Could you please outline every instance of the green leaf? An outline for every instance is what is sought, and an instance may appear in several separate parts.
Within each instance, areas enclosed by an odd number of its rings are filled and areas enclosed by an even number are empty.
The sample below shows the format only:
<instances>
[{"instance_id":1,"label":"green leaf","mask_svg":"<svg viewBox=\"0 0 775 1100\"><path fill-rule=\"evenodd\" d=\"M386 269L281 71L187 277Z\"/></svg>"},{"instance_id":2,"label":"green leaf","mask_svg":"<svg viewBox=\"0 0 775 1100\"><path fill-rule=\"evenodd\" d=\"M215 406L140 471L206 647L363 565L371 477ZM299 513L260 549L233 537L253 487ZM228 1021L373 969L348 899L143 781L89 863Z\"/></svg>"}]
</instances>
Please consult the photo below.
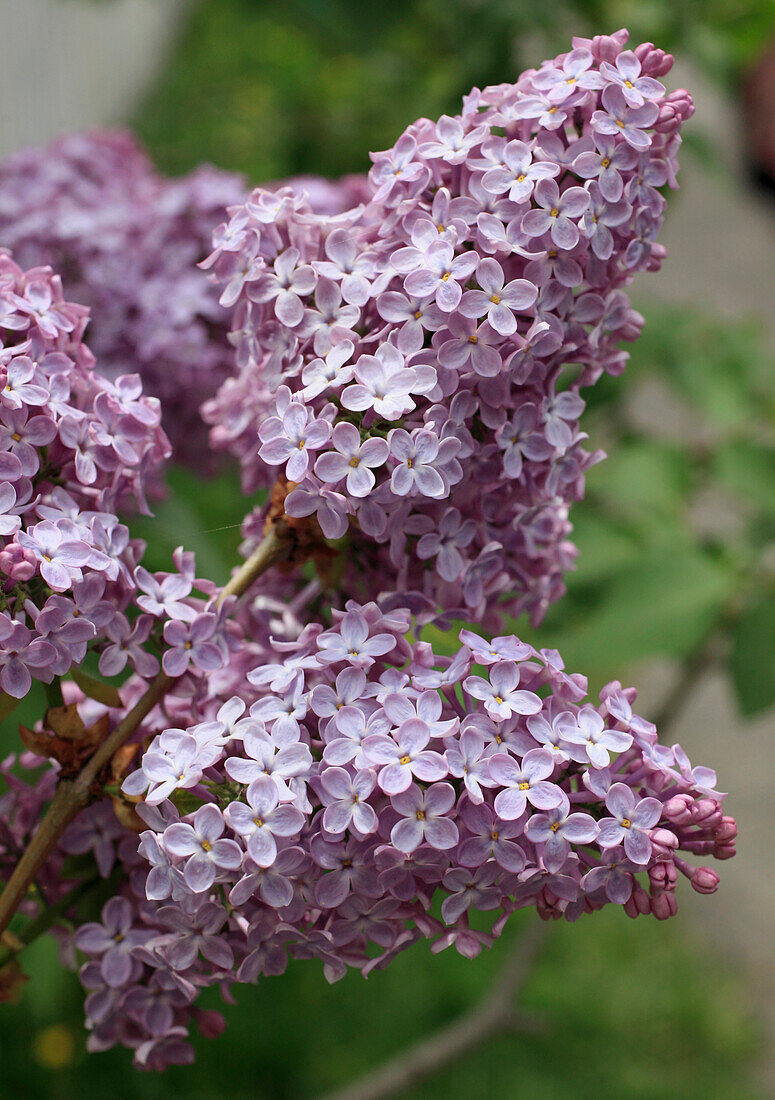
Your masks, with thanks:
<instances>
[{"instance_id":1,"label":"green leaf","mask_svg":"<svg viewBox=\"0 0 775 1100\"><path fill-rule=\"evenodd\" d=\"M766 600L752 604L739 619L734 629L729 663L730 671L741 711L746 716L754 715L775 704L775 599L771 597Z\"/></svg>"},{"instance_id":2,"label":"green leaf","mask_svg":"<svg viewBox=\"0 0 775 1100\"><path fill-rule=\"evenodd\" d=\"M772 448L753 442L740 441L722 447L716 456L714 464L714 472L724 485L735 494L743 497L765 513L775 515L775 455Z\"/></svg>"},{"instance_id":3,"label":"green leaf","mask_svg":"<svg viewBox=\"0 0 775 1100\"><path fill-rule=\"evenodd\" d=\"M77 668L72 668L71 673L73 679L86 696L109 707L119 707L123 705L119 692L115 686L106 682L93 678Z\"/></svg>"},{"instance_id":4,"label":"green leaf","mask_svg":"<svg viewBox=\"0 0 775 1100\"><path fill-rule=\"evenodd\" d=\"M588 494L590 499L599 501L613 514L638 526L653 527L655 520L677 515L684 505L690 478L688 459L679 448L663 443L638 441L619 444L612 459L593 469L588 476Z\"/></svg>"}]
</instances>

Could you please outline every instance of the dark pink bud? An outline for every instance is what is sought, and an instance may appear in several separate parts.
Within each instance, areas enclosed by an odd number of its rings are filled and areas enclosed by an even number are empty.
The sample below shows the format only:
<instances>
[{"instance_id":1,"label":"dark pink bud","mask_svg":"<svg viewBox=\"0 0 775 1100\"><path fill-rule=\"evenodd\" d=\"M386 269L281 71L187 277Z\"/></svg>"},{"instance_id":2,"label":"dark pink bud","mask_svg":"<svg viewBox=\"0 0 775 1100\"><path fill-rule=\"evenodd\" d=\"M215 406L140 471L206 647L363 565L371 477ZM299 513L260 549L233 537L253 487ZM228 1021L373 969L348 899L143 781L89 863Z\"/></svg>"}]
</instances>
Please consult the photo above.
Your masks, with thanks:
<instances>
[{"instance_id":1,"label":"dark pink bud","mask_svg":"<svg viewBox=\"0 0 775 1100\"><path fill-rule=\"evenodd\" d=\"M23 583L30 579L35 573L36 569L35 558L31 551L24 549L13 542L0 553L0 570L10 579L17 583Z\"/></svg>"},{"instance_id":2,"label":"dark pink bud","mask_svg":"<svg viewBox=\"0 0 775 1100\"><path fill-rule=\"evenodd\" d=\"M671 133L679 128L682 123L692 116L694 112L694 105L689 92L685 89L679 89L674 92L670 93L660 107L659 115L653 127L656 132L665 133Z\"/></svg>"},{"instance_id":3,"label":"dark pink bud","mask_svg":"<svg viewBox=\"0 0 775 1100\"><path fill-rule=\"evenodd\" d=\"M723 860L733 858L736 853L735 845L731 841L720 844L715 844L713 853L716 859Z\"/></svg>"},{"instance_id":4,"label":"dark pink bud","mask_svg":"<svg viewBox=\"0 0 775 1100\"><path fill-rule=\"evenodd\" d=\"M698 800L695 804L693 815L694 822L698 824L700 823L711 824L714 817L721 821L721 810L716 801L707 798Z\"/></svg>"},{"instance_id":5,"label":"dark pink bud","mask_svg":"<svg viewBox=\"0 0 775 1100\"><path fill-rule=\"evenodd\" d=\"M738 832L735 819L730 816L723 816L720 823L714 830L714 841L718 843L725 843L735 839Z\"/></svg>"},{"instance_id":6,"label":"dark pink bud","mask_svg":"<svg viewBox=\"0 0 775 1100\"><path fill-rule=\"evenodd\" d=\"M222 1034L226 1026L226 1020L222 1014L214 1010L203 1010L193 1008L192 1012L201 1033L206 1038L215 1038Z\"/></svg>"},{"instance_id":7,"label":"dark pink bud","mask_svg":"<svg viewBox=\"0 0 775 1100\"><path fill-rule=\"evenodd\" d=\"M693 799L687 794L680 794L672 797L664 804L663 816L675 824L690 824L692 820L692 813Z\"/></svg>"},{"instance_id":8,"label":"dark pink bud","mask_svg":"<svg viewBox=\"0 0 775 1100\"><path fill-rule=\"evenodd\" d=\"M651 912L657 920L665 920L676 915L678 907L676 898L672 891L661 891L651 898Z\"/></svg>"},{"instance_id":9,"label":"dark pink bud","mask_svg":"<svg viewBox=\"0 0 775 1100\"><path fill-rule=\"evenodd\" d=\"M623 29L612 35L598 35L593 38L591 44L591 51L596 62L607 61L613 64L626 45L629 37L629 32Z\"/></svg>"},{"instance_id":10,"label":"dark pink bud","mask_svg":"<svg viewBox=\"0 0 775 1100\"><path fill-rule=\"evenodd\" d=\"M644 43L637 46L634 51L635 55L641 64L642 74L657 78L666 75L672 68L674 61L673 56L656 47L651 43Z\"/></svg>"},{"instance_id":11,"label":"dark pink bud","mask_svg":"<svg viewBox=\"0 0 775 1100\"><path fill-rule=\"evenodd\" d=\"M674 850L678 848L679 844L675 834L663 828L656 828L650 834L652 842L654 854L659 858L669 858Z\"/></svg>"},{"instance_id":12,"label":"dark pink bud","mask_svg":"<svg viewBox=\"0 0 775 1100\"><path fill-rule=\"evenodd\" d=\"M675 886L677 882L677 870L672 862L661 861L649 868L648 875L650 884L652 889L663 890L667 889L672 890Z\"/></svg>"},{"instance_id":13,"label":"dark pink bud","mask_svg":"<svg viewBox=\"0 0 775 1100\"><path fill-rule=\"evenodd\" d=\"M691 884L696 891L702 894L709 894L714 893L717 889L720 881L719 876L716 872L709 868L705 867L696 868L691 878Z\"/></svg>"}]
</instances>

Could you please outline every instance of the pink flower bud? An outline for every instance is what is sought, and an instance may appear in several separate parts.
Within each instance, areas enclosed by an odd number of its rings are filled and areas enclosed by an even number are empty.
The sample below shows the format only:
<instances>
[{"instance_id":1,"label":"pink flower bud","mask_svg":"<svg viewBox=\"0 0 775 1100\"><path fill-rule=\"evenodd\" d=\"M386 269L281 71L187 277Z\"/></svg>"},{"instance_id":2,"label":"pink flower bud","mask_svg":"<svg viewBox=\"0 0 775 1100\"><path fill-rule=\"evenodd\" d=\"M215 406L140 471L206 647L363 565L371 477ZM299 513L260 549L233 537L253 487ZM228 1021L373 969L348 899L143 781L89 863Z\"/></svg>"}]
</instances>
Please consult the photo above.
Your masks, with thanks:
<instances>
[{"instance_id":1,"label":"pink flower bud","mask_svg":"<svg viewBox=\"0 0 775 1100\"><path fill-rule=\"evenodd\" d=\"M693 799L687 794L680 794L672 797L664 804L663 816L673 823L680 825L687 825L691 823L692 819L692 815Z\"/></svg>"},{"instance_id":2,"label":"pink flower bud","mask_svg":"<svg viewBox=\"0 0 775 1100\"><path fill-rule=\"evenodd\" d=\"M629 32L623 29L612 35L598 35L593 38L591 44L591 51L596 62L607 61L613 64L626 45L629 37Z\"/></svg>"},{"instance_id":3,"label":"pink flower bud","mask_svg":"<svg viewBox=\"0 0 775 1100\"><path fill-rule=\"evenodd\" d=\"M677 871L675 865L670 862L660 861L649 868L648 873L649 881L653 890L672 890L675 886L677 882Z\"/></svg>"},{"instance_id":4,"label":"pink flower bud","mask_svg":"<svg viewBox=\"0 0 775 1100\"><path fill-rule=\"evenodd\" d=\"M666 829L658 828L652 831L650 835L652 842L654 854L659 858L669 858L674 850L679 847L679 843L674 833Z\"/></svg>"},{"instance_id":5,"label":"pink flower bud","mask_svg":"<svg viewBox=\"0 0 775 1100\"><path fill-rule=\"evenodd\" d=\"M194 1008L192 1012L201 1033L206 1038L215 1038L222 1034L226 1026L226 1021L224 1017L221 1013L214 1010L202 1010Z\"/></svg>"},{"instance_id":6,"label":"pink flower bud","mask_svg":"<svg viewBox=\"0 0 775 1100\"><path fill-rule=\"evenodd\" d=\"M661 891L651 898L651 911L654 917L658 920L665 920L676 915L678 909L676 897L672 891Z\"/></svg>"},{"instance_id":7,"label":"pink flower bud","mask_svg":"<svg viewBox=\"0 0 775 1100\"><path fill-rule=\"evenodd\" d=\"M679 89L674 92L670 93L660 107L658 118L653 127L656 132L665 133L670 133L679 128L681 124L693 115L695 108L691 97L687 90Z\"/></svg>"},{"instance_id":8,"label":"pink flower bud","mask_svg":"<svg viewBox=\"0 0 775 1100\"><path fill-rule=\"evenodd\" d=\"M717 889L720 881L717 873L711 869L706 867L696 868L691 878L691 884L696 891L702 894L709 894L714 893Z\"/></svg>"},{"instance_id":9,"label":"pink flower bud","mask_svg":"<svg viewBox=\"0 0 775 1100\"><path fill-rule=\"evenodd\" d=\"M720 823L714 830L714 841L717 843L725 843L735 839L738 832L735 819L730 816L723 816Z\"/></svg>"},{"instance_id":10,"label":"pink flower bud","mask_svg":"<svg viewBox=\"0 0 775 1100\"><path fill-rule=\"evenodd\" d=\"M643 75L659 78L667 74L673 67L674 59L672 55L656 47L651 43L644 43L637 46L634 51L635 55L640 62Z\"/></svg>"},{"instance_id":11,"label":"pink flower bud","mask_svg":"<svg viewBox=\"0 0 775 1100\"><path fill-rule=\"evenodd\" d=\"M19 544L12 543L0 553L0 569L8 578L16 583L22 583L27 581L35 574L36 568L35 558L31 551L23 549Z\"/></svg>"}]
</instances>

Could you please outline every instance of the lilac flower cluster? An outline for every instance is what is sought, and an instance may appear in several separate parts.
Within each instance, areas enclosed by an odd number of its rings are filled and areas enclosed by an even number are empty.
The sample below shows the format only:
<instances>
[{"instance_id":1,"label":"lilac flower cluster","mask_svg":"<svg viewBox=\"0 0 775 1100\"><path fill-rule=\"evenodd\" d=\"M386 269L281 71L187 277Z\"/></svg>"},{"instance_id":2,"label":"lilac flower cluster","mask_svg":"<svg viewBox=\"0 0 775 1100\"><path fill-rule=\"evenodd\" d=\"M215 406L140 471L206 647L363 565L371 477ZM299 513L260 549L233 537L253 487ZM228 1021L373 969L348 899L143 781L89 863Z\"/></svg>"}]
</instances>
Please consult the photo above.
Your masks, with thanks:
<instances>
[{"instance_id":1,"label":"lilac flower cluster","mask_svg":"<svg viewBox=\"0 0 775 1100\"><path fill-rule=\"evenodd\" d=\"M585 403L579 392L603 373L620 374L627 358L617 342L636 338L642 322L622 290L638 270L656 270L665 251L655 242L666 201L658 188L675 184L680 125L693 111L687 92L666 93L660 81L673 59L649 44L626 50L626 31L608 38L574 40L572 51L523 74L516 83L476 90L465 98L461 115L412 124L390 150L372 155L368 200L347 212L318 216L297 189L256 190L217 233L215 250L204 264L223 287L221 303L233 307L238 372L204 408L214 445L238 455L247 491L281 477L291 483L285 509L291 516L315 515L327 539L351 538L346 592L362 600L387 591L416 611L455 613L498 628L504 614L528 610L536 621L563 590L562 575L575 559L567 508L583 494L585 470L602 455L585 452L578 420Z\"/></svg>"},{"instance_id":2,"label":"lilac flower cluster","mask_svg":"<svg viewBox=\"0 0 775 1100\"><path fill-rule=\"evenodd\" d=\"M232 353L228 341L228 315L195 265L209 249L213 230L222 219L225 206L243 200L244 184L238 176L205 166L179 179L162 178L130 133L97 131L60 137L44 147L24 150L0 161L0 244L11 248L22 267L51 264L62 276L67 294L91 309L90 344L106 377L139 372L146 393L161 399L165 426L179 459L200 468L207 455L206 432L198 407L230 373Z\"/></svg>"},{"instance_id":3,"label":"lilac flower cluster","mask_svg":"<svg viewBox=\"0 0 775 1100\"><path fill-rule=\"evenodd\" d=\"M115 514L118 508L133 502L144 509L146 488L169 453L169 444L160 426L159 401L143 396L139 377L127 374L111 381L94 372L92 355L82 340L89 310L64 300L60 278L43 266L23 271L6 252L0 251L0 569L0 690L18 699L28 693L33 677L48 683L83 661L89 643L98 636L107 636L118 650L130 628L122 613L135 587L133 572L141 549ZM144 626L139 620L132 631L136 635ZM108 656L106 662L116 666L116 658Z\"/></svg>"},{"instance_id":4,"label":"lilac flower cluster","mask_svg":"<svg viewBox=\"0 0 775 1100\"><path fill-rule=\"evenodd\" d=\"M119 847L130 869L128 886L103 909L102 921L79 928L74 943L88 958L81 971L93 1050L119 1042L134 1048L137 1065L157 1067L193 1056L185 1041L191 1010L201 987L283 973L288 957L319 958L330 981L356 966L367 974L422 937L472 957L499 935L513 911L534 906L542 917L573 919L609 904L621 905L631 917L649 913L662 920L676 913L676 879L683 874L700 893L715 890L719 876L684 859L688 855L734 855L734 822L723 814L713 771L692 767L681 748L659 745L654 727L633 712L634 691L610 683L593 706L583 677L565 672L557 652L537 651L512 636L489 641L466 629L454 658L439 657L425 641L410 642L410 614L350 604L329 629L310 623L274 664L261 664L248 674L249 691L206 706L201 722L156 734L123 789L145 797L138 810L148 825L134 860L125 841ZM493 912L489 934L469 927L469 910Z\"/></svg>"}]
</instances>

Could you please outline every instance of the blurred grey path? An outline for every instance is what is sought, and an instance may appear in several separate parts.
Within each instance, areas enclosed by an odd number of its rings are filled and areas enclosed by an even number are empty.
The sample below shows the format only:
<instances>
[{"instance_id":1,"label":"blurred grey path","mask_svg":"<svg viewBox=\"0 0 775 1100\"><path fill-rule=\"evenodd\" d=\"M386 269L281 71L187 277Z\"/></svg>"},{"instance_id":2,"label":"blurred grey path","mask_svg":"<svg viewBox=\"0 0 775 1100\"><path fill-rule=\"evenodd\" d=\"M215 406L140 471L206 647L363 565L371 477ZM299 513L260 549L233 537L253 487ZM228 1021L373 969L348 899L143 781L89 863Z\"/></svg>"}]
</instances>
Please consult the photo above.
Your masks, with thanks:
<instances>
[{"instance_id":1,"label":"blurred grey path","mask_svg":"<svg viewBox=\"0 0 775 1100\"><path fill-rule=\"evenodd\" d=\"M0 0L0 156L29 145L41 144L60 132L124 122L155 76L169 48L187 0Z\"/></svg>"}]
</instances>

